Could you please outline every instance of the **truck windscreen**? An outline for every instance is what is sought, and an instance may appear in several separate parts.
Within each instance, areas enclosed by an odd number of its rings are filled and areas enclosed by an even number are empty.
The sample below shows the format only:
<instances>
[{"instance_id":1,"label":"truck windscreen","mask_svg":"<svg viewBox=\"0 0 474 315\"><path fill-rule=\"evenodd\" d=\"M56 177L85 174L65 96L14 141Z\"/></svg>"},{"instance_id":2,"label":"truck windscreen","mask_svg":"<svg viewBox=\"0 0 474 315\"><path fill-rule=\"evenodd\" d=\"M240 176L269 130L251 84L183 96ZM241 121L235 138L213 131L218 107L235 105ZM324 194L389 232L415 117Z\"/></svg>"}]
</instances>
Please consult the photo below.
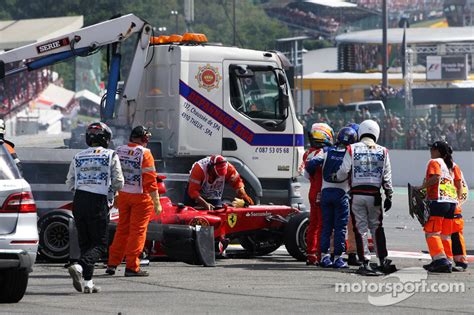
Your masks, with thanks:
<instances>
[{"instance_id":1,"label":"truck windscreen","mask_svg":"<svg viewBox=\"0 0 474 315\"><path fill-rule=\"evenodd\" d=\"M236 110L253 119L264 119L281 120L286 118L285 113L285 107L282 105L276 72L270 67L255 67L238 65L231 67L231 101L232 105Z\"/></svg>"}]
</instances>

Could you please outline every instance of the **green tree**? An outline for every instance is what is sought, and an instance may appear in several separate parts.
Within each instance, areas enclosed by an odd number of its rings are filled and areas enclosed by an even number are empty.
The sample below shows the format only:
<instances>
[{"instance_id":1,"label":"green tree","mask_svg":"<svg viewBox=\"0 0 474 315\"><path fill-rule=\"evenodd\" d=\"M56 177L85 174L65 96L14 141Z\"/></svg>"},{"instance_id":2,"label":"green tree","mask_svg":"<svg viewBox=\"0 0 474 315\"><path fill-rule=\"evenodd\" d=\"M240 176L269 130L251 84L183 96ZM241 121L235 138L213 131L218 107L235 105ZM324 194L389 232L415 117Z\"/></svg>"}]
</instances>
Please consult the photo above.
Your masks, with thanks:
<instances>
[{"instance_id":1,"label":"green tree","mask_svg":"<svg viewBox=\"0 0 474 315\"><path fill-rule=\"evenodd\" d=\"M104 21L115 15L132 13L146 20L155 27L166 26L168 35L174 32L176 23L175 16L170 15L171 9L180 12L178 19L180 33L184 33L186 27L183 14L184 9L182 0L136 0L132 1L118 0L34 0L0 0L0 19L23 19L78 15L83 15L85 26ZM236 0L236 46L258 50L273 49L276 38L289 36L289 32L286 26L278 21L267 16L260 4L268 1L256 0ZM217 42L227 45L232 45L233 41L232 0L195 0L195 23L191 26L193 31L206 34L210 42ZM59 65L54 66L55 71L58 71L65 82L66 87L71 88L74 80L73 75L74 69L72 61ZM129 40L123 46L122 50L124 55L123 68L126 72L130 62L134 40Z\"/></svg>"}]
</instances>

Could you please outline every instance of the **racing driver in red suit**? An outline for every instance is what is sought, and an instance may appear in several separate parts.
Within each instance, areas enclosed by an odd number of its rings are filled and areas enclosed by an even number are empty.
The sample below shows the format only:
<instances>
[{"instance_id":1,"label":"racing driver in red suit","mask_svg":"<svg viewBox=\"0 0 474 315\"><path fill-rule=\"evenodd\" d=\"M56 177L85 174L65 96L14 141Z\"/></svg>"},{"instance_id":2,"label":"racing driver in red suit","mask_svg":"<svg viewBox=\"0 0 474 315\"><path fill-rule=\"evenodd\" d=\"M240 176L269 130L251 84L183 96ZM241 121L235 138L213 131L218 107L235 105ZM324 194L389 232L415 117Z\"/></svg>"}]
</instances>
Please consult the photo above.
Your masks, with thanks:
<instances>
[{"instance_id":1,"label":"racing driver in red suit","mask_svg":"<svg viewBox=\"0 0 474 315\"><path fill-rule=\"evenodd\" d=\"M324 123L316 123L312 125L311 130L308 135L311 147L307 150L303 156L303 162L300 170L305 169L304 176L310 180L310 187L308 196L310 205L310 216L306 239L307 247L307 256L306 265L318 265L321 258L320 247L320 235L322 227L322 213L320 203L320 199L322 184L322 168L319 166L313 169L307 169L306 164L323 149L333 144L334 134L333 129L328 125Z\"/></svg>"}]
</instances>

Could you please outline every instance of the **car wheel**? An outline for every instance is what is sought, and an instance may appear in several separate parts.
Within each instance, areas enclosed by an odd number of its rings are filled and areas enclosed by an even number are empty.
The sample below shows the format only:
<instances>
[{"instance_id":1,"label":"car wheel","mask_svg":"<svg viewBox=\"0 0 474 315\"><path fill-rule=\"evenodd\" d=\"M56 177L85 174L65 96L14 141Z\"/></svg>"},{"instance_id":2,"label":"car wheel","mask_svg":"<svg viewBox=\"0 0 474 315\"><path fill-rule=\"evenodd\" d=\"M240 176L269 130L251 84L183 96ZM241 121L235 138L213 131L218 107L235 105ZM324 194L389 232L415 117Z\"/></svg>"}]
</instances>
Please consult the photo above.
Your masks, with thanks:
<instances>
[{"instance_id":1,"label":"car wheel","mask_svg":"<svg viewBox=\"0 0 474 315\"><path fill-rule=\"evenodd\" d=\"M309 224L309 212L303 212L291 217L285 228L285 234L284 238L285 242L285 246L289 254L293 257L299 261L306 261L306 251L307 247L306 240L306 236Z\"/></svg>"},{"instance_id":2,"label":"car wheel","mask_svg":"<svg viewBox=\"0 0 474 315\"><path fill-rule=\"evenodd\" d=\"M69 258L69 219L70 217L64 214L54 213L56 214L47 215L41 218L38 224L39 230L39 238L40 236L39 244L40 246L39 253L51 261L63 261Z\"/></svg>"},{"instance_id":3,"label":"car wheel","mask_svg":"<svg viewBox=\"0 0 474 315\"><path fill-rule=\"evenodd\" d=\"M260 234L248 235L239 237L239 241L242 247L248 251L251 254L255 256L261 256L269 254L273 252L279 248L283 243L283 241L279 235L272 233L258 233Z\"/></svg>"},{"instance_id":4,"label":"car wheel","mask_svg":"<svg viewBox=\"0 0 474 315\"><path fill-rule=\"evenodd\" d=\"M24 269L16 270L9 269L0 271L0 303L16 303L20 301L23 297L27 287L28 281L28 272Z\"/></svg>"}]
</instances>

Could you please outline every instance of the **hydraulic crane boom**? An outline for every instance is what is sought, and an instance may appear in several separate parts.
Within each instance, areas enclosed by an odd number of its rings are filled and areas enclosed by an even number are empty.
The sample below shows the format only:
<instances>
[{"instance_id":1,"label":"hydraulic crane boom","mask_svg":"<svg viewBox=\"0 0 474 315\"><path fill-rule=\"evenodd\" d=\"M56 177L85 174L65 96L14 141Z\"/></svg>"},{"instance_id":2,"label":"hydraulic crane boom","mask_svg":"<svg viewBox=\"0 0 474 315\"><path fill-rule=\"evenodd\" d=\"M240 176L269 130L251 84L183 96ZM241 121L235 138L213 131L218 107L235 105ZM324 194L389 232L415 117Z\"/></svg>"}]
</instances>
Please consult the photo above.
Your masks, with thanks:
<instances>
[{"instance_id":1,"label":"hydraulic crane boom","mask_svg":"<svg viewBox=\"0 0 474 315\"><path fill-rule=\"evenodd\" d=\"M129 106L137 97L146 60L148 48L152 31L152 26L142 19L132 14L129 14L86 27L74 32L0 53L0 79L20 72L35 70L74 57L86 56L107 45L112 45L112 55L107 86L107 96L105 106L101 112L101 120L106 121L112 119L115 107L115 99L120 70L120 44L135 33L140 33L136 46L131 68L122 93L122 102ZM5 72L5 63L20 62L20 66Z\"/></svg>"}]
</instances>

